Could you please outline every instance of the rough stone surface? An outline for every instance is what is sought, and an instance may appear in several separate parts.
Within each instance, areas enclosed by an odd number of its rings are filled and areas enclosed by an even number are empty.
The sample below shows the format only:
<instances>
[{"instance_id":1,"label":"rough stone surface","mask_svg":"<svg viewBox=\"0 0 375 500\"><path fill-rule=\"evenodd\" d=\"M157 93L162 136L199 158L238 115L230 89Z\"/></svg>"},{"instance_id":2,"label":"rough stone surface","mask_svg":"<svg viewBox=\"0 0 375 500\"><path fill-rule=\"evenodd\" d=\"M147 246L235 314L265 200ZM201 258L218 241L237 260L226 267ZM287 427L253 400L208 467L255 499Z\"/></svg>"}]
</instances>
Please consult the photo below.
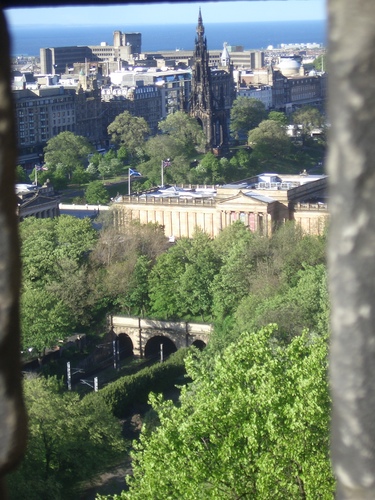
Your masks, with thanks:
<instances>
[{"instance_id":1,"label":"rough stone surface","mask_svg":"<svg viewBox=\"0 0 375 500\"><path fill-rule=\"evenodd\" d=\"M330 372L333 401L332 428L332 458L338 481L338 498L353 499L375 499L375 248L375 27L375 2L371 0L330 0L328 4L329 10L329 117L332 125L328 163L330 186L331 224L329 250L329 267L332 308L332 334L330 360Z\"/></svg>"},{"instance_id":2,"label":"rough stone surface","mask_svg":"<svg viewBox=\"0 0 375 500\"><path fill-rule=\"evenodd\" d=\"M0 10L0 477L13 468L22 457L26 439L26 421L22 397L20 359L19 300L20 276L20 268L15 188L16 142L10 82L9 44L5 19ZM1 499L5 497L0 484Z\"/></svg>"}]
</instances>

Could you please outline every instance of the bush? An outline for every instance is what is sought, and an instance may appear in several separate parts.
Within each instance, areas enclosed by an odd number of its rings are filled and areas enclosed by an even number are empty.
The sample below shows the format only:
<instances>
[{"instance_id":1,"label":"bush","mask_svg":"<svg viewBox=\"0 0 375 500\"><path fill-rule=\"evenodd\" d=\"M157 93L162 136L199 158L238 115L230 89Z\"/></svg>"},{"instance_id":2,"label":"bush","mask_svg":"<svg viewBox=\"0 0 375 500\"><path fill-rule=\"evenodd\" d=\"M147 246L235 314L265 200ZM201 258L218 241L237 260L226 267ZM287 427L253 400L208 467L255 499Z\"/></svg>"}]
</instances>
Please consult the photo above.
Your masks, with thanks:
<instances>
[{"instance_id":1,"label":"bush","mask_svg":"<svg viewBox=\"0 0 375 500\"><path fill-rule=\"evenodd\" d=\"M132 406L136 403L147 403L149 394L151 392L161 393L174 387L181 376L185 375L185 367L184 360L189 349L181 349L169 357L167 361L163 363L158 363L144 369L136 374L123 377L103 388L98 393L105 401L116 418L122 418L130 414Z\"/></svg>"}]
</instances>

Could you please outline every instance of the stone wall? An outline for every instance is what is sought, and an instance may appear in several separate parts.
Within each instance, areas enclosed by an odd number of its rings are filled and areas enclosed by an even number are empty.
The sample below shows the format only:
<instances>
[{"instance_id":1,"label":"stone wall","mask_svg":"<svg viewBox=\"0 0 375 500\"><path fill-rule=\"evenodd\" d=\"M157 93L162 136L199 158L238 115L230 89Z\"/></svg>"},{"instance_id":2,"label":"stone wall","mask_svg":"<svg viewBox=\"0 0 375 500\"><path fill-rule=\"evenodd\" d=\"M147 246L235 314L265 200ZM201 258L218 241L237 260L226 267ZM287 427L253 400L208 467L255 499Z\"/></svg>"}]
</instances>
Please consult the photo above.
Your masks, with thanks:
<instances>
[{"instance_id":1,"label":"stone wall","mask_svg":"<svg viewBox=\"0 0 375 500\"><path fill-rule=\"evenodd\" d=\"M10 80L9 42L5 20L0 9L0 477L13 468L22 458L26 442L26 417L22 397L20 351L19 299L20 283L20 262L17 218L16 213L17 206L15 190L15 171L17 155L14 116ZM4 499L6 496L4 484L0 482L0 498Z\"/></svg>"},{"instance_id":2,"label":"stone wall","mask_svg":"<svg viewBox=\"0 0 375 500\"><path fill-rule=\"evenodd\" d=\"M330 371L333 402L332 427L332 459L338 482L337 499L375 499L375 256L375 44L375 2L371 0L329 0L329 10L329 88L329 116L331 124L329 143L328 169L330 188L331 219L329 241L329 273L332 308L332 334L330 358Z\"/></svg>"}]
</instances>

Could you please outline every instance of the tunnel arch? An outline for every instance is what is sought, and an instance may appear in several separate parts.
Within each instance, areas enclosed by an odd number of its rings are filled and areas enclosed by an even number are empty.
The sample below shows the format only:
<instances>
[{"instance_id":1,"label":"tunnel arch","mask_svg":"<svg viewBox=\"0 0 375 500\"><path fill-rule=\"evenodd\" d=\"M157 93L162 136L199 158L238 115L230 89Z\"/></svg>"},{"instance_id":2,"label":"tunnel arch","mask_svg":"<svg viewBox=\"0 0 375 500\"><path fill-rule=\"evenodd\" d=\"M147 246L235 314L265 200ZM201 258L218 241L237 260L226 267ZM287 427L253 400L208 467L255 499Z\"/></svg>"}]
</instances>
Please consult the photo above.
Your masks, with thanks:
<instances>
[{"instance_id":1,"label":"tunnel arch","mask_svg":"<svg viewBox=\"0 0 375 500\"><path fill-rule=\"evenodd\" d=\"M200 350L202 350L206 347L206 343L202 340L198 339L196 340L191 344L196 347Z\"/></svg>"},{"instance_id":2,"label":"tunnel arch","mask_svg":"<svg viewBox=\"0 0 375 500\"><path fill-rule=\"evenodd\" d=\"M146 358L159 355L160 353L160 345L163 344L163 355L168 356L173 353L177 351L177 348L174 342L166 336L159 335L153 337L149 339L145 346L144 355Z\"/></svg>"},{"instance_id":3,"label":"tunnel arch","mask_svg":"<svg viewBox=\"0 0 375 500\"><path fill-rule=\"evenodd\" d=\"M128 357L130 357L134 355L134 348L133 343L131 339L128 334L124 333L120 333L117 337L118 337L118 343L119 341L118 349L120 357L120 359L124 359Z\"/></svg>"}]
</instances>

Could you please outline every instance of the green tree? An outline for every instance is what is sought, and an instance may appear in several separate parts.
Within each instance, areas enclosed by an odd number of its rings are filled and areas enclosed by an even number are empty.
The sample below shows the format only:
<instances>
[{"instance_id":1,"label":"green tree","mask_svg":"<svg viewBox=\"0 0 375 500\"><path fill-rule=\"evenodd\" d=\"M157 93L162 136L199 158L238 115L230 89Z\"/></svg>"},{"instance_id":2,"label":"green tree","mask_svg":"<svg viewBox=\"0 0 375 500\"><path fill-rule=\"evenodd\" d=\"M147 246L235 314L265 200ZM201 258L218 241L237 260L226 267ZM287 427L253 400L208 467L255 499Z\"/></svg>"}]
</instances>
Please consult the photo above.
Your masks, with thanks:
<instances>
[{"instance_id":1,"label":"green tree","mask_svg":"<svg viewBox=\"0 0 375 500\"><path fill-rule=\"evenodd\" d=\"M150 131L147 123L144 118L131 115L127 110L117 116L113 122L108 127L108 133L111 137L111 142L120 147L124 146L132 157L141 156L146 137L150 134Z\"/></svg>"},{"instance_id":2,"label":"green tree","mask_svg":"<svg viewBox=\"0 0 375 500\"><path fill-rule=\"evenodd\" d=\"M185 266L187 262L187 252L191 245L191 240L185 238L180 240L166 252L160 255L150 273L149 282L149 291L152 313L161 319L176 319L182 316L186 312L186 308L181 298L179 290L179 283L181 275L185 272Z\"/></svg>"},{"instance_id":3,"label":"green tree","mask_svg":"<svg viewBox=\"0 0 375 500\"><path fill-rule=\"evenodd\" d=\"M212 241L206 233L197 229L194 234L192 239L190 248L186 251L186 260L184 272L180 276L177 286L184 308L185 312L184 316L206 320L212 317L212 303L213 299L212 290L212 283L215 275L218 271L220 262L214 251Z\"/></svg>"},{"instance_id":4,"label":"green tree","mask_svg":"<svg viewBox=\"0 0 375 500\"><path fill-rule=\"evenodd\" d=\"M270 111L268 115L268 120L272 120L277 122L278 123L283 126L286 126L288 123L288 118L285 113L276 111Z\"/></svg>"},{"instance_id":5,"label":"green tree","mask_svg":"<svg viewBox=\"0 0 375 500\"><path fill-rule=\"evenodd\" d=\"M240 97L236 98L231 109L230 122L230 130L231 132L237 140L244 140L249 131L258 126L260 122L266 119L267 113L264 104L260 101L254 98Z\"/></svg>"},{"instance_id":6,"label":"green tree","mask_svg":"<svg viewBox=\"0 0 375 500\"><path fill-rule=\"evenodd\" d=\"M186 156L188 157L192 155L198 150L204 151L205 137L202 129L199 125L196 119L190 116L186 113L182 111L178 111L168 115L166 119L161 121L158 126L161 132L168 135L174 139L182 148Z\"/></svg>"},{"instance_id":7,"label":"green tree","mask_svg":"<svg viewBox=\"0 0 375 500\"><path fill-rule=\"evenodd\" d=\"M119 157L115 151L111 149L105 154L100 157L97 168L103 179L106 177L111 177L111 176L123 174L125 171L125 167L123 158L121 158L121 154L127 154L126 150L123 147L118 150L122 152Z\"/></svg>"},{"instance_id":8,"label":"green tree","mask_svg":"<svg viewBox=\"0 0 375 500\"><path fill-rule=\"evenodd\" d=\"M22 342L24 349L31 347L42 353L46 347L50 347L56 344L58 340L66 338L77 324L87 324L89 317L90 291L86 285L87 270L83 266L88 254L94 246L97 236L89 218L81 220L70 216L61 216L54 219L46 219L26 218L20 225L23 285L21 300L21 316Z\"/></svg>"},{"instance_id":9,"label":"green tree","mask_svg":"<svg viewBox=\"0 0 375 500\"><path fill-rule=\"evenodd\" d=\"M99 173L98 168L95 164L90 162L86 170L87 174L88 173L90 181L95 180L99 177Z\"/></svg>"},{"instance_id":10,"label":"green tree","mask_svg":"<svg viewBox=\"0 0 375 500\"><path fill-rule=\"evenodd\" d=\"M21 248L22 270L23 280L29 282L36 282L41 281L44 283L45 279L53 273L54 266L56 262L56 257L54 253L56 246L54 231L54 221L51 219L37 219L33 217L28 217L20 223Z\"/></svg>"},{"instance_id":11,"label":"green tree","mask_svg":"<svg viewBox=\"0 0 375 500\"><path fill-rule=\"evenodd\" d=\"M102 179L105 180L105 178L108 178L113 176L115 172L114 171L112 163L111 165L111 160L108 160L102 159L99 164L98 168L98 172L99 172Z\"/></svg>"},{"instance_id":12,"label":"green tree","mask_svg":"<svg viewBox=\"0 0 375 500\"><path fill-rule=\"evenodd\" d=\"M109 200L109 196L108 192L102 182L98 180L89 183L85 191L85 198L87 203L94 204L100 203L101 204L106 204Z\"/></svg>"},{"instance_id":13,"label":"green tree","mask_svg":"<svg viewBox=\"0 0 375 500\"><path fill-rule=\"evenodd\" d=\"M196 182L202 184L214 184L224 181L223 177L221 174L221 164L219 160L212 152L207 152L204 156L200 161L195 169Z\"/></svg>"},{"instance_id":14,"label":"green tree","mask_svg":"<svg viewBox=\"0 0 375 500\"><path fill-rule=\"evenodd\" d=\"M294 124L302 126L302 137L304 141L308 138L312 130L316 128L320 128L324 126L325 121L324 117L317 108L309 106L305 106L294 112L292 116L292 120Z\"/></svg>"},{"instance_id":15,"label":"green tree","mask_svg":"<svg viewBox=\"0 0 375 500\"><path fill-rule=\"evenodd\" d=\"M80 186L89 182L90 178L91 177L89 172L83 168L81 167L77 167L74 171L72 175L72 183L77 185Z\"/></svg>"},{"instance_id":16,"label":"green tree","mask_svg":"<svg viewBox=\"0 0 375 500\"><path fill-rule=\"evenodd\" d=\"M92 250L97 239L97 233L93 227L90 218L78 219L78 218L66 215L62 215L54 221L55 227L56 243L57 247L55 251L58 259L64 258L68 258L75 261L82 261L83 257L90 251Z\"/></svg>"},{"instance_id":17,"label":"green tree","mask_svg":"<svg viewBox=\"0 0 375 500\"><path fill-rule=\"evenodd\" d=\"M128 280L127 287L127 292L123 298L120 297L115 301L116 305L120 305L125 310L127 314L140 315L144 316L149 304L148 285L148 279L152 262L144 255L140 255L137 259Z\"/></svg>"},{"instance_id":18,"label":"green tree","mask_svg":"<svg viewBox=\"0 0 375 500\"><path fill-rule=\"evenodd\" d=\"M123 146L122 146L118 149L117 154L117 158L125 165L129 158L129 153L125 147Z\"/></svg>"},{"instance_id":19,"label":"green tree","mask_svg":"<svg viewBox=\"0 0 375 500\"><path fill-rule=\"evenodd\" d=\"M249 149L245 148L240 148L236 153L229 161L229 168L227 172L227 176L229 181L240 180L260 172L257 168L257 163L251 153Z\"/></svg>"},{"instance_id":20,"label":"green tree","mask_svg":"<svg viewBox=\"0 0 375 500\"><path fill-rule=\"evenodd\" d=\"M249 275L253 269L253 265L249 248L253 239L253 234L248 231L241 238L230 241L226 253L223 258L222 265L218 273L214 276L212 284L213 298L213 308L214 316L222 320L229 315L232 315L238 306L241 299L249 293L249 288L250 282Z\"/></svg>"},{"instance_id":21,"label":"green tree","mask_svg":"<svg viewBox=\"0 0 375 500\"><path fill-rule=\"evenodd\" d=\"M18 165L16 168L16 182L19 183L29 183L30 181L30 179L25 170L21 165Z\"/></svg>"},{"instance_id":22,"label":"green tree","mask_svg":"<svg viewBox=\"0 0 375 500\"><path fill-rule=\"evenodd\" d=\"M278 322L278 339L284 342L290 342L291 338L299 335L306 328L315 333L324 334L328 331L329 327L328 317L329 305L327 290L326 267L318 264L318 266L308 266L304 269L298 271L295 283L289 287L283 287L275 293L262 298L254 294L246 295L239 304L234 316L233 330L234 336L244 330L252 330L257 329L272 322Z\"/></svg>"},{"instance_id":23,"label":"green tree","mask_svg":"<svg viewBox=\"0 0 375 500\"><path fill-rule=\"evenodd\" d=\"M44 149L44 157L48 170L49 176L53 175L56 170L58 165L61 165L61 168L65 177L71 180L74 170L80 167L84 168L86 164L88 155L93 152L94 149L87 139L81 136L78 136L71 132L65 131L50 139Z\"/></svg>"},{"instance_id":24,"label":"green tree","mask_svg":"<svg viewBox=\"0 0 375 500\"><path fill-rule=\"evenodd\" d=\"M317 71L326 71L327 69L327 54L321 54L314 60L313 65Z\"/></svg>"},{"instance_id":25,"label":"green tree","mask_svg":"<svg viewBox=\"0 0 375 500\"><path fill-rule=\"evenodd\" d=\"M158 258L150 273L149 295L152 312L161 319L186 318L197 318L205 319L210 317L212 313L212 293L211 286L213 278L218 269L219 261L214 252L212 242L207 234L197 229L192 239L179 239L176 244Z\"/></svg>"},{"instance_id":26,"label":"green tree","mask_svg":"<svg viewBox=\"0 0 375 500\"><path fill-rule=\"evenodd\" d=\"M187 373L194 383L182 388L179 406L158 397L151 398L154 409L159 413L160 425L152 434L144 430L133 454L133 477L127 477L131 489L117 498L134 500L148 498L214 499L219 498L295 499L316 498L334 498L334 481L329 458L329 424L330 401L327 378L327 339L303 335L294 339L287 347L280 347L272 341L276 329L268 327L257 332L244 334L238 342L230 346L212 363L196 362L192 359L187 361Z\"/></svg>"},{"instance_id":27,"label":"green tree","mask_svg":"<svg viewBox=\"0 0 375 500\"><path fill-rule=\"evenodd\" d=\"M165 120L159 122L159 128L162 134L150 138L146 143L145 150L149 159L142 166L142 173L146 174L154 185L160 185L161 181L161 166L163 160L170 159L170 165L164 171L164 183L174 182L175 183L183 183L192 182L190 165L191 159L197 155L197 152L203 150L205 138L202 130L195 119L183 112L178 112L169 115Z\"/></svg>"},{"instance_id":28,"label":"green tree","mask_svg":"<svg viewBox=\"0 0 375 500\"><path fill-rule=\"evenodd\" d=\"M52 294L48 294L44 288L27 286L25 285L21 297L21 320L22 346L25 351L31 348L41 356L43 356L46 348L50 348L56 346L60 340L64 340L71 332L76 324L76 320L72 317L71 312L62 300Z\"/></svg>"},{"instance_id":29,"label":"green tree","mask_svg":"<svg viewBox=\"0 0 375 500\"><path fill-rule=\"evenodd\" d=\"M54 274L54 278L45 285L45 293L57 298L65 307L69 312L70 317L74 319L74 326L85 327L89 325L93 316L92 312L94 299L94 294L90 282L90 276L88 267L75 260L63 257L58 260ZM66 336L64 333L70 333L64 329L62 337Z\"/></svg>"},{"instance_id":30,"label":"green tree","mask_svg":"<svg viewBox=\"0 0 375 500\"><path fill-rule=\"evenodd\" d=\"M121 425L110 413L102 398L90 395L81 401L77 393L64 392L60 383L54 378L45 379L40 377L24 380L24 396L29 418L28 425L29 434L26 455L19 468L9 476L8 485L11 498L26 498L30 500L61 500L71 498L79 498L79 490L82 481L87 481L94 477L106 467L118 460L125 447L121 435Z\"/></svg>"},{"instance_id":31,"label":"green tree","mask_svg":"<svg viewBox=\"0 0 375 500\"><path fill-rule=\"evenodd\" d=\"M52 169L47 172L42 172L42 175L38 175L38 179L42 184L45 180L49 178L53 184L54 188L58 190L61 190L66 188L68 184L68 178L66 174L66 170L64 164L58 163L55 170Z\"/></svg>"},{"instance_id":32,"label":"green tree","mask_svg":"<svg viewBox=\"0 0 375 500\"><path fill-rule=\"evenodd\" d=\"M288 156L291 150L291 142L289 137L287 136L285 128L276 121L272 120L265 120L260 123L258 127L250 131L248 137L248 144L253 148L253 152L259 159L266 160L277 158L284 158Z\"/></svg>"}]
</instances>

